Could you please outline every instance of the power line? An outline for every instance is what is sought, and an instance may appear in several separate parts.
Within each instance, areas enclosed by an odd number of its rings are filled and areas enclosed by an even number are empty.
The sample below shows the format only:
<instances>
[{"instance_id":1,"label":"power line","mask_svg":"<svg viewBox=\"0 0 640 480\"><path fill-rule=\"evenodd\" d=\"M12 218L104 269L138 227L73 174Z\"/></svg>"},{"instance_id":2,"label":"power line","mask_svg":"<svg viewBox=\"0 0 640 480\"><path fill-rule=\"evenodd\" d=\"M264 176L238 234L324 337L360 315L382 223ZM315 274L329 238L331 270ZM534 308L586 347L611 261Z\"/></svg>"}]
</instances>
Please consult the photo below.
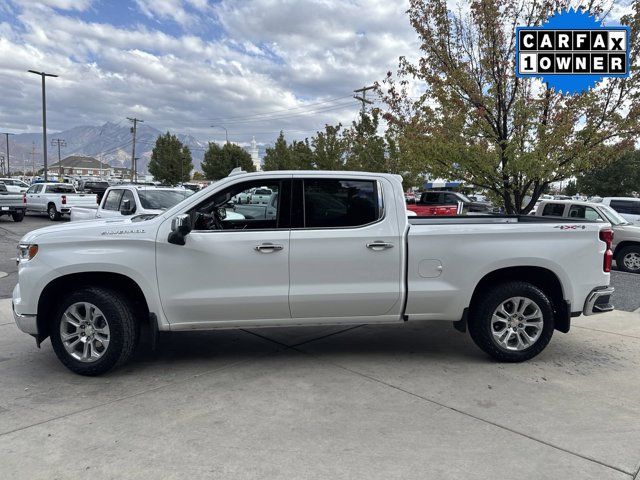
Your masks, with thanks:
<instances>
[{"instance_id":1,"label":"power line","mask_svg":"<svg viewBox=\"0 0 640 480\"><path fill-rule=\"evenodd\" d=\"M212 122L225 122L231 120L240 120L254 117L276 115L287 112L297 110L304 110L308 108L329 103L333 103L337 101L345 99L350 97L350 95L345 96L337 97L323 101L310 103L305 105L301 105L301 106L275 110L266 112L242 115L233 116L229 117L220 117L212 120Z\"/></svg>"},{"instance_id":2,"label":"power line","mask_svg":"<svg viewBox=\"0 0 640 480\"><path fill-rule=\"evenodd\" d=\"M270 122L311 115L312 114L322 113L337 110L344 109L350 106L352 102L346 102L341 104L319 108L312 110L287 114L281 114L277 116L239 120L224 122L227 125L239 125L247 123L251 123L268 121Z\"/></svg>"}]
</instances>

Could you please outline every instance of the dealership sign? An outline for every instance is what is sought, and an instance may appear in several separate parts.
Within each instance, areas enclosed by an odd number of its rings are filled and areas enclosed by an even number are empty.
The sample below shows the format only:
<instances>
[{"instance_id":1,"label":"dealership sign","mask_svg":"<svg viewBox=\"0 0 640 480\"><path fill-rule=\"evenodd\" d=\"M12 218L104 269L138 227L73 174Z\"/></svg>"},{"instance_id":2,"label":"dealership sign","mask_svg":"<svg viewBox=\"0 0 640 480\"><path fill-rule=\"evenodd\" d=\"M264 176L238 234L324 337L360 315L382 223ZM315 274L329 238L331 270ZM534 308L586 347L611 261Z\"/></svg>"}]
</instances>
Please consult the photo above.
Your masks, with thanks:
<instances>
[{"instance_id":1,"label":"dealership sign","mask_svg":"<svg viewBox=\"0 0 640 480\"><path fill-rule=\"evenodd\" d=\"M629 57L629 26L603 26L587 12L579 12L574 9L555 13L540 27L516 27L516 76L521 77L541 77L548 87L567 94L579 93L593 87L604 77L628 77L630 72Z\"/></svg>"}]
</instances>

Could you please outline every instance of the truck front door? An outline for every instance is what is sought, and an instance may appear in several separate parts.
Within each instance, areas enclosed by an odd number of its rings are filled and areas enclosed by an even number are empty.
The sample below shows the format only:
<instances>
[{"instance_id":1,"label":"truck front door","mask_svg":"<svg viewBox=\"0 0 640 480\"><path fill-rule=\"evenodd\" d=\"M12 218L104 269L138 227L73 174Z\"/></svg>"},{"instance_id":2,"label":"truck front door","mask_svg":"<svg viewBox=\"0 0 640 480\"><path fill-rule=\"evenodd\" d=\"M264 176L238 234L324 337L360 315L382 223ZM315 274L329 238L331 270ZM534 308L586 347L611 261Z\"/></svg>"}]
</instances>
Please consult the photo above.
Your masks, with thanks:
<instances>
[{"instance_id":1,"label":"truck front door","mask_svg":"<svg viewBox=\"0 0 640 480\"><path fill-rule=\"evenodd\" d=\"M394 318L400 319L401 304L402 240L395 209L393 186L388 180L378 178L366 179L345 175L344 179L312 177L294 179L290 265L291 284L290 291L290 307L293 318L324 322L353 322L356 317L362 317L363 322L389 321Z\"/></svg>"},{"instance_id":2,"label":"truck front door","mask_svg":"<svg viewBox=\"0 0 640 480\"><path fill-rule=\"evenodd\" d=\"M290 177L265 177L264 179L240 181L213 194L188 211L193 223L193 229L185 238L185 245L175 245L167 241L171 219L166 220L159 230L156 247L156 262L159 291L164 313L171 324L188 328L194 328L228 324L236 327L240 321L249 324L266 324L290 319L288 299L289 289L289 251L291 184ZM279 198L273 217L265 219L264 206L243 205L236 210L231 199L244 197L246 192L255 187L271 189Z\"/></svg>"}]
</instances>

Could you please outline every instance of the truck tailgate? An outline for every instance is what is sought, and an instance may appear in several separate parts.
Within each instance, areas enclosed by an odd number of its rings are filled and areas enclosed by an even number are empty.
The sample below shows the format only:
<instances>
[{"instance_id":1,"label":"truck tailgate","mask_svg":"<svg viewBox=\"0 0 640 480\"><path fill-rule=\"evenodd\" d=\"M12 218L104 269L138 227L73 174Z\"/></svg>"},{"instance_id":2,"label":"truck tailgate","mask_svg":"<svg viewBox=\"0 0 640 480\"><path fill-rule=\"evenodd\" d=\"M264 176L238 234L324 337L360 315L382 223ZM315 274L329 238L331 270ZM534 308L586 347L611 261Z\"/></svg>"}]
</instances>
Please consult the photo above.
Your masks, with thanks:
<instances>
[{"instance_id":1,"label":"truck tailgate","mask_svg":"<svg viewBox=\"0 0 640 480\"><path fill-rule=\"evenodd\" d=\"M23 194L7 193L0 193L0 207L25 207Z\"/></svg>"}]
</instances>

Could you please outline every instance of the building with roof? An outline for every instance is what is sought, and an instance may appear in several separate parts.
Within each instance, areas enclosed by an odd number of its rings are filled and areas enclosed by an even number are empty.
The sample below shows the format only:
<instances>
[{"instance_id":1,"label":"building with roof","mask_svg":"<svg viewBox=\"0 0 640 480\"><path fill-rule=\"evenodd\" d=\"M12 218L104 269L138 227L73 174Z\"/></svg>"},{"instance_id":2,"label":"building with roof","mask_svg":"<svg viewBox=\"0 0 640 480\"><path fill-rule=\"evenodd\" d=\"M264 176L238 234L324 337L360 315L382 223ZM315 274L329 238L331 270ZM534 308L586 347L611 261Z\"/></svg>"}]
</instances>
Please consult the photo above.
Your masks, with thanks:
<instances>
[{"instance_id":1,"label":"building with roof","mask_svg":"<svg viewBox=\"0 0 640 480\"><path fill-rule=\"evenodd\" d=\"M106 177L122 179L132 179L131 170L123 167L114 167L105 162L101 162L93 157L85 156L73 155L65 158L49 166L48 170L50 174L61 176L63 175L70 176L89 176Z\"/></svg>"},{"instance_id":2,"label":"building with roof","mask_svg":"<svg viewBox=\"0 0 640 480\"><path fill-rule=\"evenodd\" d=\"M253 137L251 143L251 147L250 151L251 159L256 171L261 171L261 161L260 163L259 153L256 140L255 141L255 137Z\"/></svg>"}]
</instances>

